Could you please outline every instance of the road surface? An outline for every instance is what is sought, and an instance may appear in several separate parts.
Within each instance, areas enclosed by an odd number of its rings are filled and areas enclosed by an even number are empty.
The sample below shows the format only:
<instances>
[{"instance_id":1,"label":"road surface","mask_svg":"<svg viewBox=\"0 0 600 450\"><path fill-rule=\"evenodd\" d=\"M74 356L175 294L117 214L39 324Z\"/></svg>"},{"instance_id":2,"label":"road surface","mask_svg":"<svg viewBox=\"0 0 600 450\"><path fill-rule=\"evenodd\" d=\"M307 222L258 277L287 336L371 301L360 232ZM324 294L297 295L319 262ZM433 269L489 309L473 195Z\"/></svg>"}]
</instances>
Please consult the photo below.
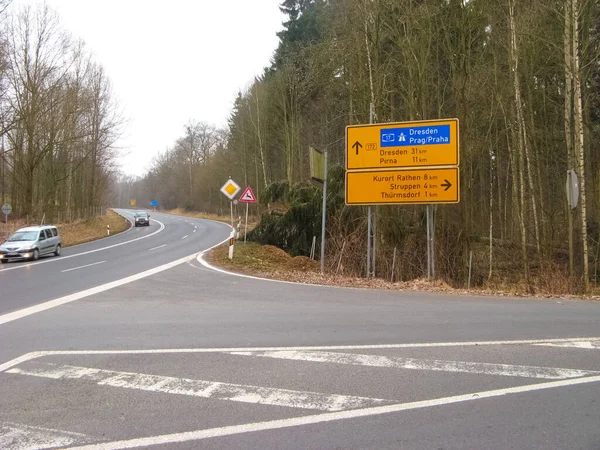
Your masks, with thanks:
<instances>
[{"instance_id":1,"label":"road surface","mask_svg":"<svg viewBox=\"0 0 600 450\"><path fill-rule=\"evenodd\" d=\"M600 303L580 300L573 301L462 296L308 286L239 277L209 269L194 254L227 238L228 227L210 222L154 214L165 228L159 233L133 243L66 260L0 274L0 289L10 289L12 306L0 315L0 448L45 448L68 447L94 449L137 448L194 449L198 448L303 449L442 449L600 448ZM19 294L18 285L45 281L50 286L74 283L90 278L87 284L57 287L41 298ZM114 243L149 235L161 228L156 222L147 230L131 230ZM113 262L65 272L69 268L109 259ZM75 300L48 306L55 295ZM193 237L195 224L205 237ZM147 274L136 280L135 272ZM78 288L88 292L80 298ZM30 313L18 315L26 307Z\"/></svg>"}]
</instances>

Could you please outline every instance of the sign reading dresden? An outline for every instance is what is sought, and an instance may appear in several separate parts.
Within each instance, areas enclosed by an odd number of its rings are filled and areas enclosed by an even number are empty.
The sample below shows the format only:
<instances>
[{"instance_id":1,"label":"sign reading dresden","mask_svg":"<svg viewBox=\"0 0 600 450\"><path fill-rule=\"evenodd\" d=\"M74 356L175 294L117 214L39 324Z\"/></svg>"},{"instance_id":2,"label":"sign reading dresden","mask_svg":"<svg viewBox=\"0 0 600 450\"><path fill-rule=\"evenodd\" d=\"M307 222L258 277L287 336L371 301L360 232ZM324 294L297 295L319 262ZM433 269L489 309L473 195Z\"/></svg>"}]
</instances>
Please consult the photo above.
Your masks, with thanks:
<instances>
[{"instance_id":1,"label":"sign reading dresden","mask_svg":"<svg viewBox=\"0 0 600 450\"><path fill-rule=\"evenodd\" d=\"M346 205L400 204L427 204L458 203L460 199L459 192L459 167L449 168L426 168L406 170L346 171Z\"/></svg>"},{"instance_id":2,"label":"sign reading dresden","mask_svg":"<svg viewBox=\"0 0 600 450\"><path fill-rule=\"evenodd\" d=\"M459 165L459 124L458 119L448 119L444 120L348 126L346 130L346 170L377 169L409 167L453 166Z\"/></svg>"}]
</instances>

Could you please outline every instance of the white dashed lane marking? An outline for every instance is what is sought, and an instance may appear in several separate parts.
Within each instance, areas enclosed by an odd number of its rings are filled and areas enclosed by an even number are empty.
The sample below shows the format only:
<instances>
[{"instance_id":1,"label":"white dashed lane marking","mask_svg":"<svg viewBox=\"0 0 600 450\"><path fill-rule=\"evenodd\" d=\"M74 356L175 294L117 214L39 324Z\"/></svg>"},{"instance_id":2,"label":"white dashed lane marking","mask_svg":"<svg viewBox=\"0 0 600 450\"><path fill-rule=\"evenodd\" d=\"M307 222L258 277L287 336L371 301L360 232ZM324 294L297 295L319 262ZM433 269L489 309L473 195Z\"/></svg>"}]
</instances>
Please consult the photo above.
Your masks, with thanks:
<instances>
[{"instance_id":1,"label":"white dashed lane marking","mask_svg":"<svg viewBox=\"0 0 600 450\"><path fill-rule=\"evenodd\" d=\"M97 262L89 264L76 267L68 269L62 270L61 273L68 272L85 268L95 266L101 264L106 263L106 261L100 261L98 262Z\"/></svg>"}]
</instances>

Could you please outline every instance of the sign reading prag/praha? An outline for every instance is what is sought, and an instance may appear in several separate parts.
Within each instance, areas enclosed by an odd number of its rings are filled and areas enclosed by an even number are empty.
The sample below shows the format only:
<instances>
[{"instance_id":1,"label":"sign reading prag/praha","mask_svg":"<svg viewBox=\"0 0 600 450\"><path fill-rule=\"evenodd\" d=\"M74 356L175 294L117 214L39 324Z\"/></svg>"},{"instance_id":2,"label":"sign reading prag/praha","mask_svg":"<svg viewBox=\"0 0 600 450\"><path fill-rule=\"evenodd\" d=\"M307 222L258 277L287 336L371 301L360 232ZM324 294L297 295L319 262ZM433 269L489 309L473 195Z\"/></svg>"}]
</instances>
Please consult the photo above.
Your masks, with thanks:
<instances>
[{"instance_id":1,"label":"sign reading prag/praha","mask_svg":"<svg viewBox=\"0 0 600 450\"><path fill-rule=\"evenodd\" d=\"M458 166L459 162L458 123L457 118L439 121L428 121L350 126L346 127L346 203L350 205L458 203L460 199Z\"/></svg>"}]
</instances>

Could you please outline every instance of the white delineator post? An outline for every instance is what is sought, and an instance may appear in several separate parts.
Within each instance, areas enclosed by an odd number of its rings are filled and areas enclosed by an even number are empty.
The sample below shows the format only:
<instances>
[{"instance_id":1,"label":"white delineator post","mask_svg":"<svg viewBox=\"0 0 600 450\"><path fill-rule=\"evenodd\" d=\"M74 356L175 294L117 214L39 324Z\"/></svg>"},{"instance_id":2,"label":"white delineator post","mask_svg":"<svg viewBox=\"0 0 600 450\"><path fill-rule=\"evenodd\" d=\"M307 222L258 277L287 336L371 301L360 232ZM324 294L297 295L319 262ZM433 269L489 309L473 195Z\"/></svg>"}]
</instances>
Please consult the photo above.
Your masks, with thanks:
<instances>
[{"instance_id":1,"label":"white delineator post","mask_svg":"<svg viewBox=\"0 0 600 450\"><path fill-rule=\"evenodd\" d=\"M235 234L235 230L232 230L229 240L229 250L228 257L231 261L233 258L234 248Z\"/></svg>"},{"instance_id":2,"label":"white delineator post","mask_svg":"<svg viewBox=\"0 0 600 450\"><path fill-rule=\"evenodd\" d=\"M107 236L110 236L110 226L111 225L107 224Z\"/></svg>"}]
</instances>

